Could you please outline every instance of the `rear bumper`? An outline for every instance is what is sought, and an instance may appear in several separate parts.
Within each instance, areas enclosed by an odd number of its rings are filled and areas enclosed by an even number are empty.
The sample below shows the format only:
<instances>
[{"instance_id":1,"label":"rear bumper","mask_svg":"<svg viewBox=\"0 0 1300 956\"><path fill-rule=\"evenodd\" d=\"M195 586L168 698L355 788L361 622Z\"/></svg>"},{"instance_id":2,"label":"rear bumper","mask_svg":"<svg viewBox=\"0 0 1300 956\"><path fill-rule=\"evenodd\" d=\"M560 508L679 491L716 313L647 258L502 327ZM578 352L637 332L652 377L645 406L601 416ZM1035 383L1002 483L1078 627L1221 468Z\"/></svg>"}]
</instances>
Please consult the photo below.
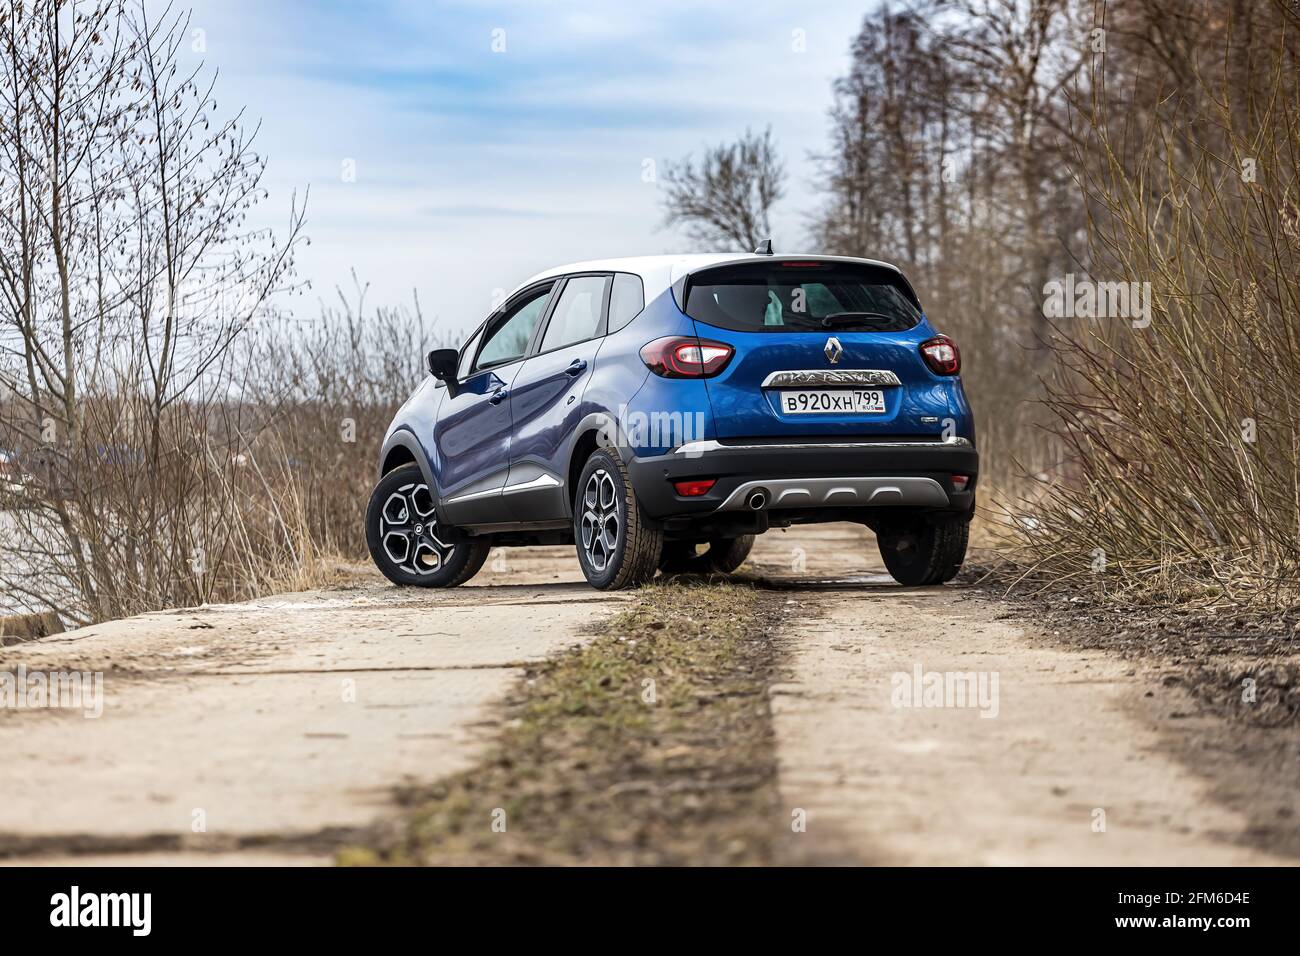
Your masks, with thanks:
<instances>
[{"instance_id":1,"label":"rear bumper","mask_svg":"<svg viewBox=\"0 0 1300 956\"><path fill-rule=\"evenodd\" d=\"M764 495L767 510L911 506L966 513L973 508L979 455L969 440L959 438L946 441L858 442L850 441L787 442L761 441L691 442L664 456L631 459L628 467L638 499L653 518L696 516L749 509L749 500L756 491ZM679 480L715 478L716 483L706 495L688 498L677 495L672 483ZM954 474L970 476L966 490L956 492L951 481Z\"/></svg>"}]
</instances>

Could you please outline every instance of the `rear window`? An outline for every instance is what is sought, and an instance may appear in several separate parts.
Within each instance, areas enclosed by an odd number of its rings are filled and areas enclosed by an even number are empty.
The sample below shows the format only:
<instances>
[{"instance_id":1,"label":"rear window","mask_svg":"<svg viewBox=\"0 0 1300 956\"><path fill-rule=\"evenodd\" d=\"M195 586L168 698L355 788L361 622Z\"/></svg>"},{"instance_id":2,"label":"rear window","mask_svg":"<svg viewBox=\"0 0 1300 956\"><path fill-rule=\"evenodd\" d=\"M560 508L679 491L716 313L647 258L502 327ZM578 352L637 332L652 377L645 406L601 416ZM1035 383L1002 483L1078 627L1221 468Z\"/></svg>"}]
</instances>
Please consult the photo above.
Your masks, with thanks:
<instances>
[{"instance_id":1,"label":"rear window","mask_svg":"<svg viewBox=\"0 0 1300 956\"><path fill-rule=\"evenodd\" d=\"M921 320L921 312L901 276L889 269L849 263L821 262L776 262L746 263L705 271L691 278L686 291L685 311L692 318L712 326L745 332L825 330L894 332L910 329Z\"/></svg>"}]
</instances>

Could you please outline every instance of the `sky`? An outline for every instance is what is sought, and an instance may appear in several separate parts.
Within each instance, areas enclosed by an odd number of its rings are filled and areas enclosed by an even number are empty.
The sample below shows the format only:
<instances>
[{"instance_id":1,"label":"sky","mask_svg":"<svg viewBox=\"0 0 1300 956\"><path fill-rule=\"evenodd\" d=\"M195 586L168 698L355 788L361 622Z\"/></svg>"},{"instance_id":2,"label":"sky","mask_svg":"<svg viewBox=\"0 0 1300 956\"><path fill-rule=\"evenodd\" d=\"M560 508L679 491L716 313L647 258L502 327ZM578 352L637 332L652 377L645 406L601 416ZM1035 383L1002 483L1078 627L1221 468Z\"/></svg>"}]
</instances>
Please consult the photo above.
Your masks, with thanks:
<instances>
[{"instance_id":1,"label":"sky","mask_svg":"<svg viewBox=\"0 0 1300 956\"><path fill-rule=\"evenodd\" d=\"M303 319L317 313L321 300L337 301L336 286L352 291L351 269L368 288L366 306L408 304L417 293L424 314L450 335L481 322L502 294L541 269L588 258L695 251L679 232L663 228L659 177L665 162L770 125L789 169L787 194L772 217L777 251L806 251L807 217L820 201L812 187L813 155L826 147L832 81L847 70L849 46L870 1L822 3L734 2L418 2L410 0L192 0L190 56L219 71L216 93L219 114L243 107L250 122L260 122L256 149L270 160L265 183L271 195L258 212L270 226L284 226L293 193L309 191L305 245L297 257L298 279L311 282L311 291L283 302Z\"/></svg>"}]
</instances>

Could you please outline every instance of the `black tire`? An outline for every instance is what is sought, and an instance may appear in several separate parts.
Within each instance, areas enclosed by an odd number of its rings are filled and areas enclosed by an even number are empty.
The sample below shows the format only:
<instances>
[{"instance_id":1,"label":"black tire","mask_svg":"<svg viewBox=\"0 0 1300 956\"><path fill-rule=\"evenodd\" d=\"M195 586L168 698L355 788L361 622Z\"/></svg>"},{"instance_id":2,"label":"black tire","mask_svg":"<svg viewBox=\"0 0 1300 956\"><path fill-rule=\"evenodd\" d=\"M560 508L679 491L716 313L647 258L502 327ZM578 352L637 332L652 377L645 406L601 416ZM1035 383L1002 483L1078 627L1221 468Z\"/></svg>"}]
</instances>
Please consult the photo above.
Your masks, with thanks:
<instances>
[{"instance_id":1,"label":"black tire","mask_svg":"<svg viewBox=\"0 0 1300 956\"><path fill-rule=\"evenodd\" d=\"M965 556L969 533L969 523L965 515L957 515L932 524L914 520L883 522L876 532L880 553L891 576L902 585L925 586L942 584L953 578L960 568Z\"/></svg>"},{"instance_id":2,"label":"black tire","mask_svg":"<svg viewBox=\"0 0 1300 956\"><path fill-rule=\"evenodd\" d=\"M465 536L452 527L439 525L428 486L418 466L412 463L390 471L381 478L371 495L366 518L366 539L372 559L387 579L397 585L428 587L454 587L472 578L482 566L490 550L490 542L482 538ZM400 561L397 555L398 541L406 543Z\"/></svg>"},{"instance_id":3,"label":"black tire","mask_svg":"<svg viewBox=\"0 0 1300 956\"><path fill-rule=\"evenodd\" d=\"M626 469L615 452L599 449L592 453L582 471L574 493L574 534L579 563L588 582L597 589L612 590L638 586L652 579L657 569L663 542L662 530L647 518L637 499Z\"/></svg>"},{"instance_id":4,"label":"black tire","mask_svg":"<svg viewBox=\"0 0 1300 956\"><path fill-rule=\"evenodd\" d=\"M696 554L696 543L687 541L673 541L665 542L660 562L660 570L667 574L690 574L731 573L741 566L747 558L753 547L755 535L745 535L727 539L711 539L703 552Z\"/></svg>"}]
</instances>

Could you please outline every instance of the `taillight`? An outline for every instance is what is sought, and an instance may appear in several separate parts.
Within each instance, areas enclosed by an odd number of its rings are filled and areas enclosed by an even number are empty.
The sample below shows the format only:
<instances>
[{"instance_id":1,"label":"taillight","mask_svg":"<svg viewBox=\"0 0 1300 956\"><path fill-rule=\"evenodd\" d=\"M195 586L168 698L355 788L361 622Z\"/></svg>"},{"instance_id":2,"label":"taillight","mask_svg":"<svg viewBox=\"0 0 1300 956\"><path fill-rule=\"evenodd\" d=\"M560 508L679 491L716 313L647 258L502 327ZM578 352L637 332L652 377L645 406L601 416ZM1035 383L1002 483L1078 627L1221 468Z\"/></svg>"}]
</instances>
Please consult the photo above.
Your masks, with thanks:
<instances>
[{"instance_id":1,"label":"taillight","mask_svg":"<svg viewBox=\"0 0 1300 956\"><path fill-rule=\"evenodd\" d=\"M946 335L938 335L922 343L919 348L926 365L937 375L954 375L960 372L960 356L956 343Z\"/></svg>"},{"instance_id":2,"label":"taillight","mask_svg":"<svg viewBox=\"0 0 1300 956\"><path fill-rule=\"evenodd\" d=\"M969 484L969 475L953 474L950 477L954 491L960 492L964 492L967 488Z\"/></svg>"},{"instance_id":3,"label":"taillight","mask_svg":"<svg viewBox=\"0 0 1300 956\"><path fill-rule=\"evenodd\" d=\"M640 356L652 372L663 377L676 378L697 378L715 375L724 368L734 353L734 349L725 343L686 337L669 336L647 343L640 351Z\"/></svg>"},{"instance_id":4,"label":"taillight","mask_svg":"<svg viewBox=\"0 0 1300 956\"><path fill-rule=\"evenodd\" d=\"M673 482L674 488L677 494L684 497L697 497L707 494L716 483L716 479L704 479L700 480L685 480Z\"/></svg>"}]
</instances>

